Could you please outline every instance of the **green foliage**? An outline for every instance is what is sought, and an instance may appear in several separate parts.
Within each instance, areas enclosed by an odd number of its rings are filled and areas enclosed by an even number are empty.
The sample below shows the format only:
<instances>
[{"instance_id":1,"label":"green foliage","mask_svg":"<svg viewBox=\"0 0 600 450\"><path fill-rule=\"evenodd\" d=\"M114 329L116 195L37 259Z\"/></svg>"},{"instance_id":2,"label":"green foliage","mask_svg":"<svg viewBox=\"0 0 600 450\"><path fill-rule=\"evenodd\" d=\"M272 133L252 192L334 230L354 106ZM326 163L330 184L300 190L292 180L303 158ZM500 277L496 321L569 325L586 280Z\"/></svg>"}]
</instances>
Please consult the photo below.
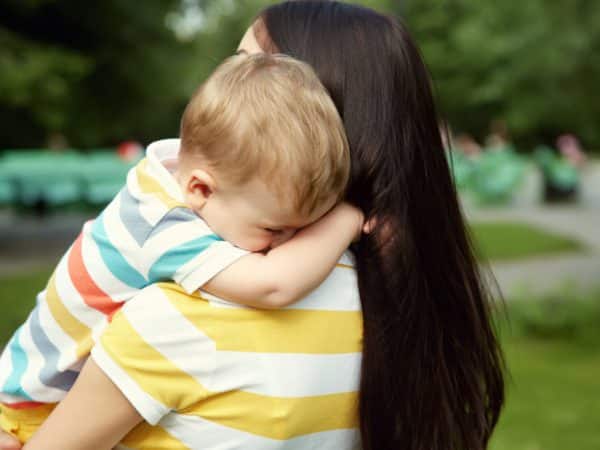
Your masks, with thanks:
<instances>
[{"instance_id":1,"label":"green foliage","mask_svg":"<svg viewBox=\"0 0 600 450\"><path fill-rule=\"evenodd\" d=\"M432 72L445 113L454 127L483 136L491 119L500 118L505 119L515 138L530 145L544 137L553 138L559 133L570 130L580 134L589 147L600 146L600 133L595 119L600 115L600 104L591 96L600 73L600 60L594 50L600 48L600 30L596 25L600 19L600 3L587 0L576 0L569 2L548 2L544 0L517 1L471 0L406 0L404 15L408 24L415 34Z\"/></svg>"},{"instance_id":2,"label":"green foliage","mask_svg":"<svg viewBox=\"0 0 600 450\"><path fill-rule=\"evenodd\" d=\"M537 298L523 292L516 298L511 299L509 307L509 318L512 328L511 332L519 336L540 339L554 339L575 342L580 344L589 343L596 346L600 338L600 329L598 325L600 321L600 292L578 293L574 286L565 285L563 289Z\"/></svg>"},{"instance_id":3,"label":"green foliage","mask_svg":"<svg viewBox=\"0 0 600 450\"><path fill-rule=\"evenodd\" d=\"M127 138L145 138L156 133L165 136L175 135L177 128L179 111L185 103L188 93L182 89L179 75L186 59L190 55L191 45L182 43L165 24L165 16L180 4L178 0L149 0L142 3L114 0L100 2L52 1L7 2L0 17L0 121L6 117L12 127L1 127L0 136L3 147L43 145L46 137L52 133L63 133L74 146L95 147L112 144ZM10 120L16 114L21 120Z\"/></svg>"},{"instance_id":4,"label":"green foliage","mask_svg":"<svg viewBox=\"0 0 600 450\"><path fill-rule=\"evenodd\" d=\"M5 0L0 21L0 147L43 146L51 133L63 133L74 147L105 147L128 137L145 141L177 134L179 116L191 92L224 57L231 54L258 10L275 0L170 0L79 2L72 0ZM454 127L484 137L491 119L504 118L518 144L531 147L568 130L580 135L589 148L600 148L600 132L595 119L600 116L600 104L594 97L596 79L600 79L600 3L589 0L574 0L570 2L467 0L361 0L356 3L402 16L414 33L432 72L444 113Z\"/></svg>"}]
</instances>

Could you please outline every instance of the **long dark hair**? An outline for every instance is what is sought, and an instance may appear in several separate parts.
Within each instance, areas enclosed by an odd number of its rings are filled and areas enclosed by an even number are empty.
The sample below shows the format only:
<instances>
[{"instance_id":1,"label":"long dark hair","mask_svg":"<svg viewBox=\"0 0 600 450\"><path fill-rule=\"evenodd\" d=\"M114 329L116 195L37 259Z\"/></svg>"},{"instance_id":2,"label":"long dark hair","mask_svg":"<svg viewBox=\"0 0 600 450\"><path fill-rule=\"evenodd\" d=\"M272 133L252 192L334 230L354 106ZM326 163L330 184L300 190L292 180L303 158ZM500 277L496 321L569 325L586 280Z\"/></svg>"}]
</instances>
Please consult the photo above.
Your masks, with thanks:
<instances>
[{"instance_id":1,"label":"long dark hair","mask_svg":"<svg viewBox=\"0 0 600 450\"><path fill-rule=\"evenodd\" d=\"M351 147L352 167L348 199L362 209L367 217L377 217L377 227L354 247L364 325L364 339L359 404L362 443L365 450L480 450L486 448L504 401L503 358L492 325L489 294L474 256L442 145L430 77L417 48L402 22L365 8L336 1L287 1L264 9L253 28L264 51L285 53L311 64L330 93L342 117Z\"/></svg>"}]
</instances>

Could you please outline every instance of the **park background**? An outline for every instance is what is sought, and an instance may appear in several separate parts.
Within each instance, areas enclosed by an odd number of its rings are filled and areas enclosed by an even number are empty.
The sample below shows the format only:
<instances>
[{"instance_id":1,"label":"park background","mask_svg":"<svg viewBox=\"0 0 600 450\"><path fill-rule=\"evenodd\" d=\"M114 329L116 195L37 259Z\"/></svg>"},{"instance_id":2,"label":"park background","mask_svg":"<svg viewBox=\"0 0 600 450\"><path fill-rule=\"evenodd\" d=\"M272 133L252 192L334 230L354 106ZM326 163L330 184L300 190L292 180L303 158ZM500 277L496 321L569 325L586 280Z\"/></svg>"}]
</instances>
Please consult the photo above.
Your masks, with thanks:
<instances>
[{"instance_id":1,"label":"park background","mask_svg":"<svg viewBox=\"0 0 600 450\"><path fill-rule=\"evenodd\" d=\"M600 449L600 161L600 104L596 94L600 71L600 3L589 0L502 0L364 0L359 3L403 18L416 39L430 68L443 117L456 136L465 135L482 144L482 152L474 157L455 144L449 158L483 267L490 267L499 284L497 319L509 370L507 406L491 445L493 450ZM3 0L0 5L0 324L0 348L25 317L53 267L82 224L97 213L106 199L122 184L126 170L133 162L123 141L134 141L144 146L155 139L177 136L180 115L192 91L220 61L234 52L241 36L260 8L272 2L264 0L111 0L88 2L69 0ZM567 133L575 135L588 156L574 163L556 150L556 138ZM489 144L501 123L502 146Z\"/></svg>"}]
</instances>

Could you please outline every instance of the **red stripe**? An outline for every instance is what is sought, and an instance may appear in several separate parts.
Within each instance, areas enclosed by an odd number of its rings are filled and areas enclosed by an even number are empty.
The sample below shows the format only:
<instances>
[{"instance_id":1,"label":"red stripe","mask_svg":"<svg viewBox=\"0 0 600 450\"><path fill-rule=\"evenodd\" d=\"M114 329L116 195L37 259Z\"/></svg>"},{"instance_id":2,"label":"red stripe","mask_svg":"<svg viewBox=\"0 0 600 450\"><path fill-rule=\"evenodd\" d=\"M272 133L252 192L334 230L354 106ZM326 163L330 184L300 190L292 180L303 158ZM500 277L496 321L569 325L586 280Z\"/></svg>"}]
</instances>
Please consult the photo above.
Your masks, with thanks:
<instances>
[{"instance_id":1,"label":"red stripe","mask_svg":"<svg viewBox=\"0 0 600 450\"><path fill-rule=\"evenodd\" d=\"M35 408L44 405L44 403L29 401L24 401L26 402L10 403L2 403L7 407L13 409L19 410L20 409L26 409Z\"/></svg>"},{"instance_id":2,"label":"red stripe","mask_svg":"<svg viewBox=\"0 0 600 450\"><path fill-rule=\"evenodd\" d=\"M68 268L69 274L75 288L80 294L86 304L92 308L97 310L106 315L110 316L123 305L123 302L114 302L111 297L102 290L94 281L87 270L83 260L82 249L82 244L83 236L81 233L71 248L68 261Z\"/></svg>"}]
</instances>

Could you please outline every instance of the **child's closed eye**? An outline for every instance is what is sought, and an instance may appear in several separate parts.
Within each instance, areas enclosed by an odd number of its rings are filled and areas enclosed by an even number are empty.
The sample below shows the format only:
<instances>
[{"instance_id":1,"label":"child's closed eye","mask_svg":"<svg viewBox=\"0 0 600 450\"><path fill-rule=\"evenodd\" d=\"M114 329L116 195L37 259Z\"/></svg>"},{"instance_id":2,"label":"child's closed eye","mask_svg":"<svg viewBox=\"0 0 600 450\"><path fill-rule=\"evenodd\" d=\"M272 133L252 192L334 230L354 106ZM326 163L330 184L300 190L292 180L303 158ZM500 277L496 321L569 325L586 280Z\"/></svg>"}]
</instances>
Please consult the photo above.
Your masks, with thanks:
<instances>
[{"instance_id":1,"label":"child's closed eye","mask_svg":"<svg viewBox=\"0 0 600 450\"><path fill-rule=\"evenodd\" d=\"M282 229L278 229L274 228L265 227L264 230L270 233L275 234L281 233L283 231Z\"/></svg>"}]
</instances>

